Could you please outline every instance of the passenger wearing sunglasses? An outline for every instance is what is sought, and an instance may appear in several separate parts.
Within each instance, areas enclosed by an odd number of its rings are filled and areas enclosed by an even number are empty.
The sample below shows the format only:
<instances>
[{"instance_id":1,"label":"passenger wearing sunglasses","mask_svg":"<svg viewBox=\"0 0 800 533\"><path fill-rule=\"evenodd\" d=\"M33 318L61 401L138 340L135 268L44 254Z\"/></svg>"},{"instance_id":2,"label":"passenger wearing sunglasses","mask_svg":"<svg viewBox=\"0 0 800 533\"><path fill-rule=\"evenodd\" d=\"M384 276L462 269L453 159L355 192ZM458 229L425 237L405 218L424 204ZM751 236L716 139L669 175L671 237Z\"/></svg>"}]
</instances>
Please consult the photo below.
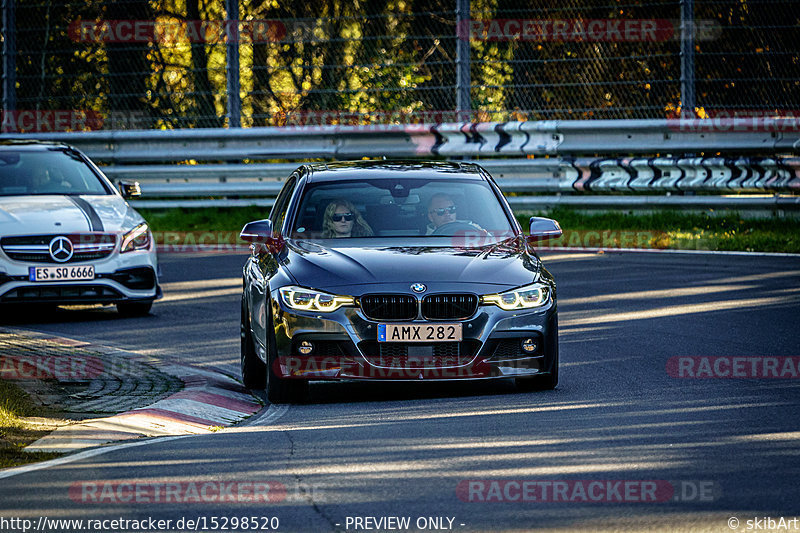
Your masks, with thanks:
<instances>
[{"instance_id":1,"label":"passenger wearing sunglasses","mask_svg":"<svg viewBox=\"0 0 800 533\"><path fill-rule=\"evenodd\" d=\"M339 199L330 203L325 210L323 222L323 238L338 238L372 236L373 231L352 203L347 200Z\"/></svg>"}]
</instances>

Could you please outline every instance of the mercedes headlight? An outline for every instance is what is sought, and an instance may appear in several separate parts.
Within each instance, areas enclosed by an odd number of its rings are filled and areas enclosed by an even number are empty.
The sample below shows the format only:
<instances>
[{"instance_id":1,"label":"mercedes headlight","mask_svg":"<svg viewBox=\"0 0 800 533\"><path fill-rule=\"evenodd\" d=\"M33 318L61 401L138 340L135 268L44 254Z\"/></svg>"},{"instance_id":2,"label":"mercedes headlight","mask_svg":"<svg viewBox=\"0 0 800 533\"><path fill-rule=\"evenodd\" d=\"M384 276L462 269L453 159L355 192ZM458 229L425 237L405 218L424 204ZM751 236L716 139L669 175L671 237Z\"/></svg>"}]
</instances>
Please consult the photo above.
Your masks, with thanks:
<instances>
[{"instance_id":1,"label":"mercedes headlight","mask_svg":"<svg viewBox=\"0 0 800 533\"><path fill-rule=\"evenodd\" d=\"M151 242L151 234L147 224L143 223L135 227L131 230L125 233L122 238L121 253L125 253L131 251L149 249Z\"/></svg>"},{"instance_id":2,"label":"mercedes headlight","mask_svg":"<svg viewBox=\"0 0 800 533\"><path fill-rule=\"evenodd\" d=\"M529 309L543 306L549 301L549 286L536 283L501 293L485 295L481 297L481 303L496 305L502 309L507 310Z\"/></svg>"},{"instance_id":3,"label":"mercedes headlight","mask_svg":"<svg viewBox=\"0 0 800 533\"><path fill-rule=\"evenodd\" d=\"M335 295L323 292L296 286L280 287L279 292L285 305L292 309L305 311L320 312L332 312L343 306L353 306L355 302L352 296Z\"/></svg>"}]
</instances>

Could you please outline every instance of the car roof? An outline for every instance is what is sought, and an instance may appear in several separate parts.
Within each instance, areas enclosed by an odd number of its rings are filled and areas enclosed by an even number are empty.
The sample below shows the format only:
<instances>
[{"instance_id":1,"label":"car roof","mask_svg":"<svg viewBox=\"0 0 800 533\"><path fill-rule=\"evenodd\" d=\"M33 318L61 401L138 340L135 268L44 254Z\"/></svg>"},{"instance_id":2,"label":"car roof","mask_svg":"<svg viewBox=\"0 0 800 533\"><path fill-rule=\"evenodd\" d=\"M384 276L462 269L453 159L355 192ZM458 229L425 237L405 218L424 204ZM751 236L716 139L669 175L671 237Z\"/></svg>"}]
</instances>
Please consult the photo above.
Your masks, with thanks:
<instances>
[{"instance_id":1,"label":"car roof","mask_svg":"<svg viewBox=\"0 0 800 533\"><path fill-rule=\"evenodd\" d=\"M374 179L395 179L399 177L411 179L432 179L451 178L484 180L480 167L473 163L438 161L377 160L346 161L344 162L307 164L303 168L308 172L308 182L350 180L355 178Z\"/></svg>"},{"instance_id":2,"label":"car roof","mask_svg":"<svg viewBox=\"0 0 800 533\"><path fill-rule=\"evenodd\" d=\"M21 149L28 151L51 151L54 149L67 149L71 150L74 149L65 143L57 142L44 141L21 139L2 139L0 142L0 150L11 149L17 151Z\"/></svg>"}]
</instances>

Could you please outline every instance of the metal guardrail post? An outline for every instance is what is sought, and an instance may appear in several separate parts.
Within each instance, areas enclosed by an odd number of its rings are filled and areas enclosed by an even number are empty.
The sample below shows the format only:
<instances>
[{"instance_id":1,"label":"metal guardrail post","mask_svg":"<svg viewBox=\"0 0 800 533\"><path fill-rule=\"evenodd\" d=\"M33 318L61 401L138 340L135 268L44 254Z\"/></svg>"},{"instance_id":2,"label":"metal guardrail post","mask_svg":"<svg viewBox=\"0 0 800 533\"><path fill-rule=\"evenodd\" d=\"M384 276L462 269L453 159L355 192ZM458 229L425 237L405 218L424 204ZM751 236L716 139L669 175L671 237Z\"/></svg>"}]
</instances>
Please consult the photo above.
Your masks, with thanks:
<instances>
[{"instance_id":1,"label":"metal guardrail post","mask_svg":"<svg viewBox=\"0 0 800 533\"><path fill-rule=\"evenodd\" d=\"M15 0L3 0L2 7L2 18L3 36L2 57L3 94L2 109L4 113L13 113L16 109L16 35L15 12ZM14 124L15 120L9 120L8 124Z\"/></svg>"},{"instance_id":2,"label":"metal guardrail post","mask_svg":"<svg viewBox=\"0 0 800 533\"><path fill-rule=\"evenodd\" d=\"M240 112L240 93L239 42L240 38L239 29L239 11L238 0L226 0L225 5L227 16L226 32L227 42L226 51L227 101L228 127L233 128L237 128L241 126Z\"/></svg>"},{"instance_id":3,"label":"metal guardrail post","mask_svg":"<svg viewBox=\"0 0 800 533\"><path fill-rule=\"evenodd\" d=\"M470 14L470 0L456 0L456 113L458 121L468 121L471 110L471 103L470 88L471 84L470 73L470 43L468 31L463 31L469 22Z\"/></svg>"},{"instance_id":4,"label":"metal guardrail post","mask_svg":"<svg viewBox=\"0 0 800 533\"><path fill-rule=\"evenodd\" d=\"M681 88L682 112L688 110L694 117L696 104L695 91L695 69L694 65L695 47L695 40L696 26L694 20L694 0L681 0Z\"/></svg>"}]
</instances>

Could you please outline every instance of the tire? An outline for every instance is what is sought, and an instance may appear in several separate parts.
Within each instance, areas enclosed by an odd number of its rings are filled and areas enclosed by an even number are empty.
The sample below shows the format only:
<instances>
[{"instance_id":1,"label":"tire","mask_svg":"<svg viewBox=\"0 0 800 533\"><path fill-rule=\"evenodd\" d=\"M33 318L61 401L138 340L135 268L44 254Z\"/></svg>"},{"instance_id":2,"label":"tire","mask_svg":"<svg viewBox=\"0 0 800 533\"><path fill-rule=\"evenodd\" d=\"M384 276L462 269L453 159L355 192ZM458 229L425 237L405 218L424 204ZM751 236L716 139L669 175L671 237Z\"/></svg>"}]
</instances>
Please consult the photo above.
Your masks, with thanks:
<instances>
[{"instance_id":1,"label":"tire","mask_svg":"<svg viewBox=\"0 0 800 533\"><path fill-rule=\"evenodd\" d=\"M269 311L267 349L267 356L268 364L266 370L266 389L268 401L273 404L301 403L307 400L309 388L308 380L281 378L275 371L277 356L277 350L274 337L271 333L273 331L271 311Z\"/></svg>"},{"instance_id":2,"label":"tire","mask_svg":"<svg viewBox=\"0 0 800 533\"><path fill-rule=\"evenodd\" d=\"M144 302L121 302L116 304L117 310L120 315L124 317L142 317L148 315L152 307L153 301L148 301Z\"/></svg>"},{"instance_id":3,"label":"tire","mask_svg":"<svg viewBox=\"0 0 800 533\"><path fill-rule=\"evenodd\" d=\"M243 296L240 325L241 349L241 371L242 381L245 387L255 390L263 390L266 385L266 365L256 354L254 342L250 328L249 319L249 313L246 307L246 303Z\"/></svg>"}]
</instances>

